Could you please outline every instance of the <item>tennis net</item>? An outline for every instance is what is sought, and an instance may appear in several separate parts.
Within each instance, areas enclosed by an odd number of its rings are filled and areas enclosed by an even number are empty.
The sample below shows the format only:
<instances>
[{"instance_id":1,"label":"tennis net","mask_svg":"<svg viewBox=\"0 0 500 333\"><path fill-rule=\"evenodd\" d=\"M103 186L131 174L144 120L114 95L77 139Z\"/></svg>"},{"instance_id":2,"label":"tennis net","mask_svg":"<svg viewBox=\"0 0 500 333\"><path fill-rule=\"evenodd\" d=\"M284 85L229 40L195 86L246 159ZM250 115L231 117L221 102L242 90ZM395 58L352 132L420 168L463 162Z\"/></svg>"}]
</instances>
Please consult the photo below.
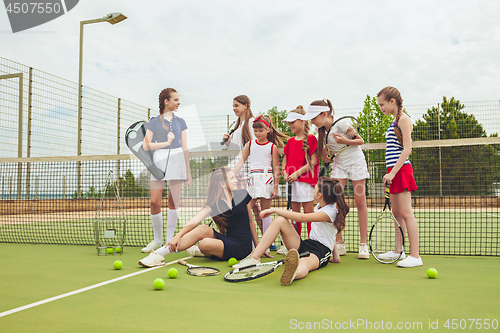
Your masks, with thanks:
<instances>
[{"instance_id":1,"label":"tennis net","mask_svg":"<svg viewBox=\"0 0 500 333\"><path fill-rule=\"evenodd\" d=\"M95 245L93 224L100 199L104 196L100 216L117 216L121 213L119 203L115 196L114 185L118 188L120 200L126 219L126 246L144 246L153 238L149 210L149 176L140 162L131 155L104 155L100 156L16 158L0 158L0 242L8 243ZM466 139L414 142L410 158L419 190L412 195L412 206L419 225L420 237L420 250L422 254L463 255L500 256L499 234L500 224L500 138ZM226 165L233 152L229 151L213 152L191 152L191 166L193 182L190 186L183 186L176 232L192 218L204 205L210 172L215 167ZM363 146L371 176L366 185L369 228L382 209L384 200L381 180L386 171L384 159L385 144L368 144ZM359 241L358 215L353 196L352 185L348 183L346 189L347 201L350 207L344 238L348 252L357 252ZM280 197L272 202L273 207L286 208L285 186L280 184ZM165 220L167 215L167 189L162 204ZM113 173L114 184L106 185L106 180L110 169ZM306 228L303 228L302 239L307 237ZM207 218L203 223L210 224L211 220Z\"/></svg>"}]
</instances>

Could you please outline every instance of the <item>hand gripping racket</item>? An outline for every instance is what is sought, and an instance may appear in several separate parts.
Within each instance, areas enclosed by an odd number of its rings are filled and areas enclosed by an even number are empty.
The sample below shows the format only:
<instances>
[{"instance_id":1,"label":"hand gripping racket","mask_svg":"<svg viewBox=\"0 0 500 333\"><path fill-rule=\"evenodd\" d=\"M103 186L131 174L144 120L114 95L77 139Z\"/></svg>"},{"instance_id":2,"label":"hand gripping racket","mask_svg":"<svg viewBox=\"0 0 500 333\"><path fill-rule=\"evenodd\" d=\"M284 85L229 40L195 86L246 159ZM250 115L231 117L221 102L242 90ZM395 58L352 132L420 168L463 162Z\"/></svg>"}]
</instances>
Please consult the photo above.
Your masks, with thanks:
<instances>
[{"instance_id":1,"label":"hand gripping racket","mask_svg":"<svg viewBox=\"0 0 500 333\"><path fill-rule=\"evenodd\" d=\"M403 230L391 211L389 183L385 185L385 204L383 210L371 228L369 235L369 244L370 250L374 258L381 263L388 264L393 263L400 258L404 250L404 235ZM399 248L402 249L398 252L392 252ZM389 207L389 211L385 209Z\"/></svg>"},{"instance_id":2,"label":"hand gripping racket","mask_svg":"<svg viewBox=\"0 0 500 333\"><path fill-rule=\"evenodd\" d=\"M233 134L236 129L237 128L232 128L229 132L229 134L228 132L229 137L224 139L220 142L220 145L224 145L228 140L231 135ZM230 127L232 127L235 123L237 121L233 121L233 122Z\"/></svg>"},{"instance_id":3,"label":"hand gripping racket","mask_svg":"<svg viewBox=\"0 0 500 333\"><path fill-rule=\"evenodd\" d=\"M211 267L198 266L189 264L183 260L181 259L177 261L180 264L188 267L187 272L189 275L198 276L212 276L219 275L221 270Z\"/></svg>"},{"instance_id":4,"label":"hand gripping racket","mask_svg":"<svg viewBox=\"0 0 500 333\"><path fill-rule=\"evenodd\" d=\"M248 266L234 270L229 272L224 275L224 280L228 282L242 282L256 279L267 275L273 272L284 263L284 258L283 260L264 263L253 265ZM306 257L310 255L309 251L300 254L300 257Z\"/></svg>"},{"instance_id":5,"label":"hand gripping racket","mask_svg":"<svg viewBox=\"0 0 500 333\"><path fill-rule=\"evenodd\" d=\"M331 130L333 129L333 133L340 134L349 139L354 139L358 135L359 129L359 122L356 117L350 116L344 116L337 119L332 125L328 131L326 135L326 146L328 151L331 156L330 162L324 164L320 172L319 177L324 176L331 162L335 156L339 154L346 149L350 145L344 145L344 146L337 144L334 150L330 149L328 145L328 138Z\"/></svg>"},{"instance_id":6,"label":"hand gripping racket","mask_svg":"<svg viewBox=\"0 0 500 333\"><path fill-rule=\"evenodd\" d=\"M154 151L145 151L143 148L143 143L146 133L146 128L147 122L143 121L138 121L130 126L127 130L125 134L125 141L127 145L130 150L146 167L151 174L157 179L163 179L165 175L164 171L163 171L156 166L153 161L153 157Z\"/></svg>"}]
</instances>

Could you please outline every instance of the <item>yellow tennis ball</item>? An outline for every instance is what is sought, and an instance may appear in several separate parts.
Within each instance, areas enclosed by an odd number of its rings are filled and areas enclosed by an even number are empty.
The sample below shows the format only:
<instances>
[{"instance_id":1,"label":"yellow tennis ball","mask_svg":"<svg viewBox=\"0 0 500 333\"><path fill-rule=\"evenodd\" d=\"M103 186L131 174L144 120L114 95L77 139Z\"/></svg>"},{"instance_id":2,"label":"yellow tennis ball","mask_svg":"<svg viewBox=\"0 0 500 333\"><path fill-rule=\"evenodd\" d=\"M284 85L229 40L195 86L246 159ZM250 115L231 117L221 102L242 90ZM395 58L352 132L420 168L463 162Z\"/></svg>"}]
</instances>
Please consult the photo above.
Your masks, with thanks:
<instances>
[{"instance_id":1,"label":"yellow tennis ball","mask_svg":"<svg viewBox=\"0 0 500 333\"><path fill-rule=\"evenodd\" d=\"M122 253L123 251L122 247L119 246L115 248L115 251L118 253Z\"/></svg>"},{"instance_id":2,"label":"yellow tennis ball","mask_svg":"<svg viewBox=\"0 0 500 333\"><path fill-rule=\"evenodd\" d=\"M163 279L159 278L158 278L154 280L153 285L154 289L158 290L162 290L164 288L165 284Z\"/></svg>"},{"instance_id":3,"label":"yellow tennis ball","mask_svg":"<svg viewBox=\"0 0 500 333\"><path fill-rule=\"evenodd\" d=\"M433 268L429 268L426 273L428 277L432 279L436 278L438 274L437 270Z\"/></svg>"},{"instance_id":4,"label":"yellow tennis ball","mask_svg":"<svg viewBox=\"0 0 500 333\"><path fill-rule=\"evenodd\" d=\"M113 268L116 270L120 270L123 266L123 265L122 261L118 260L113 263Z\"/></svg>"},{"instance_id":5,"label":"yellow tennis ball","mask_svg":"<svg viewBox=\"0 0 500 333\"><path fill-rule=\"evenodd\" d=\"M108 247L106 250L107 254L113 254L114 251L112 247Z\"/></svg>"},{"instance_id":6,"label":"yellow tennis ball","mask_svg":"<svg viewBox=\"0 0 500 333\"><path fill-rule=\"evenodd\" d=\"M167 273L169 278L176 278L178 276L178 272L176 268L170 268Z\"/></svg>"},{"instance_id":7,"label":"yellow tennis ball","mask_svg":"<svg viewBox=\"0 0 500 333\"><path fill-rule=\"evenodd\" d=\"M231 266L235 265L237 263L237 259L233 257L234 258L230 258L228 261L228 265Z\"/></svg>"}]
</instances>

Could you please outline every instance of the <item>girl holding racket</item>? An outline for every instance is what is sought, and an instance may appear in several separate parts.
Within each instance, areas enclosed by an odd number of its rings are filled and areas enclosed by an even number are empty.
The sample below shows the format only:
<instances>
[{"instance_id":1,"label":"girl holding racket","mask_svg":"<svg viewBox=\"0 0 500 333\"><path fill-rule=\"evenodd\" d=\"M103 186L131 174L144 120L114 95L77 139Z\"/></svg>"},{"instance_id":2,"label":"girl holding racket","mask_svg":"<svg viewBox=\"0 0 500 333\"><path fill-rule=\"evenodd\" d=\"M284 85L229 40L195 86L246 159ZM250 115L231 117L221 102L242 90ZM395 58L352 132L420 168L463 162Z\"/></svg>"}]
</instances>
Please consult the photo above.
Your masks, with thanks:
<instances>
[{"instance_id":1,"label":"girl holding racket","mask_svg":"<svg viewBox=\"0 0 500 333\"><path fill-rule=\"evenodd\" d=\"M233 257L239 259L246 257L252 251L252 241L257 244L257 236L255 225L250 222L248 204L251 198L246 190L237 190L238 181L232 171L228 167L216 168L210 178L207 193L207 200L202 210L185 225L165 246L153 251L145 258L139 261L140 266L151 267L166 265L164 256L170 253L186 250L192 247L196 249L195 255L203 255L218 260L228 260ZM212 217L219 231L215 230L204 224L199 225L208 215ZM199 242L198 247L193 245Z\"/></svg>"},{"instance_id":2,"label":"girl holding racket","mask_svg":"<svg viewBox=\"0 0 500 333\"><path fill-rule=\"evenodd\" d=\"M386 133L386 161L387 173L383 178L384 186L386 183L390 184L390 199L392 206L392 211L395 217L401 226L404 235L407 229L410 245L410 254L407 258L403 252L398 263L398 267L414 267L423 265L422 259L419 255L419 234L418 225L413 213L411 203L411 192L416 191L417 187L413 174L413 168L408 158L412 150L411 134L413 126L409 117L403 110L402 104L403 100L399 91L393 87L384 87L377 95L377 101L384 115L392 115L395 119L395 123L391 124ZM393 250L395 251L400 250L396 255L394 252L389 252L379 255L379 257L390 259L391 256L399 256L401 248Z\"/></svg>"},{"instance_id":3,"label":"girl holding racket","mask_svg":"<svg viewBox=\"0 0 500 333\"><path fill-rule=\"evenodd\" d=\"M252 126L256 139L250 141L246 144L241 157L234 170L234 174L238 174L248 159L249 161L250 173L248 179L248 191L252 199L249 204L253 208L259 198L262 209L267 209L271 207L271 200L278 197L278 191L280 172L278 148L283 146L283 140L288 137L276 129L273 125L270 117L266 115L260 115L253 121ZM266 217L262 219L262 234L264 234L271 222L271 217Z\"/></svg>"},{"instance_id":4,"label":"girl holding racket","mask_svg":"<svg viewBox=\"0 0 500 333\"><path fill-rule=\"evenodd\" d=\"M315 136L309 133L310 127L309 121L302 120L302 117L306 112L300 104L296 109L290 111L287 117L281 122L288 123L290 129L295 136L289 139L284 149L285 156L282 162L282 173L285 179L292 187L292 211L300 213L301 205L305 214L314 212L313 197L313 191L318 179L318 157L316 153L317 147L317 140ZM302 224L296 224L298 234L301 236ZM307 233L309 237L311 229L311 222L307 222Z\"/></svg>"},{"instance_id":5,"label":"girl holding racket","mask_svg":"<svg viewBox=\"0 0 500 333\"><path fill-rule=\"evenodd\" d=\"M150 192L151 196L150 209L154 238L141 252L148 253L163 246L163 218L161 210L161 201L166 181L169 181L167 228L166 242L173 238L178 217L179 200L183 179L187 187L192 182L189 160L189 151L187 143L187 127L186 122L175 114L180 104L178 93L172 88L166 88L159 94L159 115L150 119L148 123L143 145L144 150L154 150L153 161L158 168L164 171L165 175L164 179L157 179L151 176Z\"/></svg>"},{"instance_id":6,"label":"girl holding racket","mask_svg":"<svg viewBox=\"0 0 500 333\"><path fill-rule=\"evenodd\" d=\"M288 250L285 260L285 267L280 280L281 284L287 286L291 284L293 280L305 278L309 272L326 266L329 261L340 263L340 258L335 239L337 233L343 230L345 226L345 218L349 210L344 197L342 185L336 180L321 176L313 192L314 199L318 202L313 213L304 214L276 208L261 211L261 217L267 217L274 213L280 215L274 219L252 254L232 267L235 269L260 263L260 258L269 246L280 233L284 243ZM299 223L312 222L310 238L306 240L302 240L288 220L293 220ZM299 254L307 251L311 253L308 257L299 258Z\"/></svg>"},{"instance_id":7,"label":"girl holding racket","mask_svg":"<svg viewBox=\"0 0 500 333\"><path fill-rule=\"evenodd\" d=\"M318 152L321 152L325 162L331 162L325 144L328 143L328 148L334 151L338 150L339 146L349 145L344 151L336 155L331 166L331 177L339 181L343 189L348 179L352 180L355 202L357 209L359 221L360 241L358 256L359 259L369 259L370 255L368 251L367 241L368 215L365 191L365 179L369 177L366 161L363 153L360 147L364 142L363 138L350 127L343 132L347 132L351 131L355 132L352 138L346 138L344 135L336 133L334 122L334 110L330 101L326 100L318 100L311 103L303 120L310 120L318 129L319 136L318 141ZM336 236L340 255L344 255L346 251L341 231Z\"/></svg>"}]
</instances>

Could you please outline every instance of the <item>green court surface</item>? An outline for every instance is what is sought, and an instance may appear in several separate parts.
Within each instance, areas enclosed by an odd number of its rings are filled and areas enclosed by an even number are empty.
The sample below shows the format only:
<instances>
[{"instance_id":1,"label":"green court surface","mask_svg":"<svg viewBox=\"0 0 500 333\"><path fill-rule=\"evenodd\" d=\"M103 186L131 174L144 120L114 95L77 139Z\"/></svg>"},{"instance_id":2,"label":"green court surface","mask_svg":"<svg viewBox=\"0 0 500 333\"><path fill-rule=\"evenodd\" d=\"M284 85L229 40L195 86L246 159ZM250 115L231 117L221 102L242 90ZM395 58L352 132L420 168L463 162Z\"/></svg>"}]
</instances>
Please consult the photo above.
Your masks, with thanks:
<instances>
[{"instance_id":1,"label":"green court surface","mask_svg":"<svg viewBox=\"0 0 500 333\"><path fill-rule=\"evenodd\" d=\"M186 268L176 263L156 269L141 268L137 263L143 256L138 248L126 248L122 256L97 256L95 248L90 246L0 244L0 282L0 332L177 332L278 332L303 330L372 331L388 330L414 332L430 331L429 325L438 325L440 331L453 331L453 322L462 331L475 330L489 319L490 331L500 331L500 257L475 257L423 256L424 267L406 269L378 263L374 259L358 260L356 254L348 253L339 264L329 264L326 268L312 272L307 278L293 282L289 287L280 286L279 279L283 268L259 280L240 283L226 283L221 276L230 269L226 262L219 262L204 258L190 258L187 262L217 267L223 273L214 277L193 277L185 273ZM95 287L77 293L32 307L18 308L91 286ZM163 278L167 284L162 291L153 290L152 283L157 276ZM439 275L435 280L427 279L425 271L431 267L437 268ZM168 263L187 256L185 251L165 257ZM168 279L167 272L170 267L178 268L180 275L175 279ZM123 270L113 270L112 263L116 260L123 260ZM125 278L100 286L94 286L120 277ZM445 327L447 319L450 329Z\"/></svg>"}]
</instances>

